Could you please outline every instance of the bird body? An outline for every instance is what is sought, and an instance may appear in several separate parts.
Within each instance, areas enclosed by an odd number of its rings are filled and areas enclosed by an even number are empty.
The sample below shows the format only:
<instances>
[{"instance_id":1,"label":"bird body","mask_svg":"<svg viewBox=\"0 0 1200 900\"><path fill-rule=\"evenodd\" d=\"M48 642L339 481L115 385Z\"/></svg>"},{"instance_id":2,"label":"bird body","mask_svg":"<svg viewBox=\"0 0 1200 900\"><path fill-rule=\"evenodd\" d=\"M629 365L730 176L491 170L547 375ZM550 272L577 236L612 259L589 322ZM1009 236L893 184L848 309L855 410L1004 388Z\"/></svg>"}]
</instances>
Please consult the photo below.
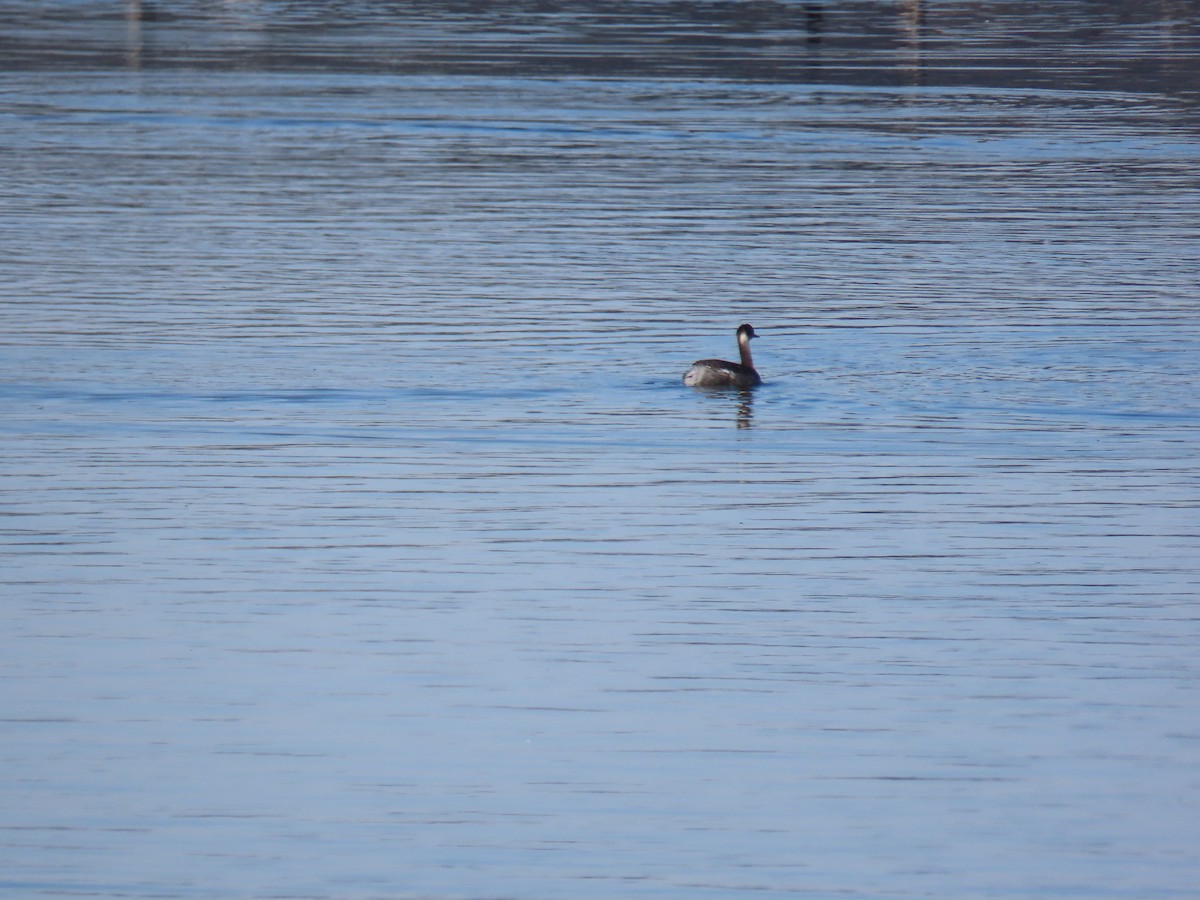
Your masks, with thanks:
<instances>
[{"instance_id":1,"label":"bird body","mask_svg":"<svg viewBox=\"0 0 1200 900\"><path fill-rule=\"evenodd\" d=\"M761 384L762 380L754 366L750 351L749 342L756 335L752 326L744 323L737 330L740 363L716 359L706 359L695 362L683 377L683 383L688 386L700 387L748 389Z\"/></svg>"}]
</instances>

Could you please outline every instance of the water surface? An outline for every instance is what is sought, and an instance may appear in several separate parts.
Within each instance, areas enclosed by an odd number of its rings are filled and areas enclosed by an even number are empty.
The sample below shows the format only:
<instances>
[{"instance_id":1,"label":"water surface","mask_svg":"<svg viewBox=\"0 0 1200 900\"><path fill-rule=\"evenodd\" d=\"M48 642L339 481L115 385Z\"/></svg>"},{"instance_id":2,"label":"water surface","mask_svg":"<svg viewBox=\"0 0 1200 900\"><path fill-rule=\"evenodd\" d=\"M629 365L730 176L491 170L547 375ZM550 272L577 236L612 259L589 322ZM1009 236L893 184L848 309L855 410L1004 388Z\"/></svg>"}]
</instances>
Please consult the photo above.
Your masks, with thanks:
<instances>
[{"instance_id":1,"label":"water surface","mask_svg":"<svg viewBox=\"0 0 1200 900\"><path fill-rule=\"evenodd\" d=\"M76 4L9 3L1 15L0 210L0 568L5 624L0 669L0 886L10 896L259 897L1192 897L1198 880L1200 481L1197 9L1183 3L321 4ZM732 355L739 322L753 322L764 387L750 395L690 391L678 380L693 358Z\"/></svg>"}]
</instances>

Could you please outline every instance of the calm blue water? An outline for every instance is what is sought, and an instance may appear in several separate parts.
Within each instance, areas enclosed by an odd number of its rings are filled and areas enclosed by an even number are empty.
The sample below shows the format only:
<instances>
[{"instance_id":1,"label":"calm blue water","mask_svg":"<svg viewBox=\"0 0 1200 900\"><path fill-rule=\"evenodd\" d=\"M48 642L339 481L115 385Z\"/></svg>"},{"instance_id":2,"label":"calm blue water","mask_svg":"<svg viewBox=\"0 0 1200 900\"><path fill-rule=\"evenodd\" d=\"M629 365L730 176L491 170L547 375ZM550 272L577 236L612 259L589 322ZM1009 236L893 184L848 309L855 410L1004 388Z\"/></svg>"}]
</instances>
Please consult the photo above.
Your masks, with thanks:
<instances>
[{"instance_id":1,"label":"calm blue water","mask_svg":"<svg viewBox=\"0 0 1200 900\"><path fill-rule=\"evenodd\" d=\"M80 3L0 7L0 610L0 894L16 897L530 898L613 897L1193 898L1200 879L1200 239L1200 13L1192 3L1072 3L422 4ZM691 391L678 381L694 358L735 355L734 328L752 321L763 387L751 395Z\"/></svg>"}]
</instances>

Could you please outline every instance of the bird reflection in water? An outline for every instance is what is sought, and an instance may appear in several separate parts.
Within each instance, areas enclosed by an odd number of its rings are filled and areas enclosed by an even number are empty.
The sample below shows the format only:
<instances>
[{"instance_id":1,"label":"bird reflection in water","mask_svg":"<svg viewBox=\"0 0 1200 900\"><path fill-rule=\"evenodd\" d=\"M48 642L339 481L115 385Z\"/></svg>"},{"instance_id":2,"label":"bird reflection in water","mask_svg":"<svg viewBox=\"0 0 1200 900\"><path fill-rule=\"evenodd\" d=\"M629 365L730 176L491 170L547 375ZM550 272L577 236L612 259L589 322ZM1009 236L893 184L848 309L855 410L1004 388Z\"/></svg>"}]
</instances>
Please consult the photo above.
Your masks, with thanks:
<instances>
[{"instance_id":1,"label":"bird reflection in water","mask_svg":"<svg viewBox=\"0 0 1200 900\"><path fill-rule=\"evenodd\" d=\"M925 11L921 0L903 0L900 5L900 15L902 36L900 67L906 74L911 84L919 84L923 78L924 59Z\"/></svg>"},{"instance_id":2,"label":"bird reflection in water","mask_svg":"<svg viewBox=\"0 0 1200 900\"><path fill-rule=\"evenodd\" d=\"M754 406L754 390L708 390L703 392L706 403L705 411L712 413L711 417L719 421L727 421L726 417L732 409L737 430L753 428ZM716 404L711 406L706 404Z\"/></svg>"},{"instance_id":3,"label":"bird reflection in water","mask_svg":"<svg viewBox=\"0 0 1200 900\"><path fill-rule=\"evenodd\" d=\"M736 420L736 427L739 429L748 429L752 427L753 421L753 391L747 390L738 392L738 398Z\"/></svg>"},{"instance_id":4,"label":"bird reflection in water","mask_svg":"<svg viewBox=\"0 0 1200 900\"><path fill-rule=\"evenodd\" d=\"M809 46L821 45L824 26L824 3L803 3L803 8L805 20L806 42Z\"/></svg>"},{"instance_id":5,"label":"bird reflection in water","mask_svg":"<svg viewBox=\"0 0 1200 900\"><path fill-rule=\"evenodd\" d=\"M126 48L125 57L126 65L132 69L141 69L143 43L142 26L144 14L141 0L128 0L125 10L126 30Z\"/></svg>"}]
</instances>

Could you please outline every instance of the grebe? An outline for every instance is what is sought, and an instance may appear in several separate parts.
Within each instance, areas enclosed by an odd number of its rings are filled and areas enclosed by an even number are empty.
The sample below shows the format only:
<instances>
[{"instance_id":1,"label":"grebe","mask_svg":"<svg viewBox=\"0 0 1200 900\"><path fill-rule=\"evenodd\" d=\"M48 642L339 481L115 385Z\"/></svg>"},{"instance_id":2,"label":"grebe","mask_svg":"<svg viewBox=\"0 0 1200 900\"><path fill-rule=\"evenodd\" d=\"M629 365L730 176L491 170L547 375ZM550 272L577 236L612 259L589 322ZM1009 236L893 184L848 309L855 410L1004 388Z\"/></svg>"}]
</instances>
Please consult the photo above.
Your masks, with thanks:
<instances>
[{"instance_id":1,"label":"grebe","mask_svg":"<svg viewBox=\"0 0 1200 900\"><path fill-rule=\"evenodd\" d=\"M749 346L750 339L757 337L752 325L742 324L737 330L737 339L741 364L715 359L707 359L696 361L683 377L683 383L688 386L705 387L727 387L745 389L761 384L761 378L754 367Z\"/></svg>"}]
</instances>

